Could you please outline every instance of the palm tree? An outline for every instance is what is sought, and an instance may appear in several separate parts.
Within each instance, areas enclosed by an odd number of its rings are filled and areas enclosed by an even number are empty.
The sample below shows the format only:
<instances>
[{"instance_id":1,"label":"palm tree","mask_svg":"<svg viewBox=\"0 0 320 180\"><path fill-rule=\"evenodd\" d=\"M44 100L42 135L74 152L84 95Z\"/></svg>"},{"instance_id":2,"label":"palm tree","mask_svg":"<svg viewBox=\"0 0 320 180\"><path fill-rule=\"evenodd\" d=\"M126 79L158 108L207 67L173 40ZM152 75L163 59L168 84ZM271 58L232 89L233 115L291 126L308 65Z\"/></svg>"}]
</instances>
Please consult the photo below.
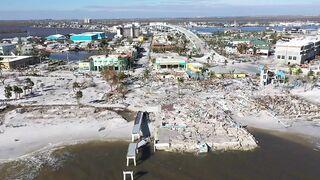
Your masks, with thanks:
<instances>
[{"instance_id":1,"label":"palm tree","mask_svg":"<svg viewBox=\"0 0 320 180\"><path fill-rule=\"evenodd\" d=\"M26 80L26 86L29 87L27 88L31 90L31 94L32 92L32 88L33 90L34 82L29 78L24 79Z\"/></svg>"},{"instance_id":2,"label":"palm tree","mask_svg":"<svg viewBox=\"0 0 320 180\"><path fill-rule=\"evenodd\" d=\"M7 85L4 90L5 94L5 96L8 100L9 99L12 97L12 87L9 85Z\"/></svg>"},{"instance_id":3,"label":"palm tree","mask_svg":"<svg viewBox=\"0 0 320 180\"><path fill-rule=\"evenodd\" d=\"M23 89L19 87L18 87L17 91L19 100L21 96L20 97L21 93L23 93Z\"/></svg>"},{"instance_id":4,"label":"palm tree","mask_svg":"<svg viewBox=\"0 0 320 180\"><path fill-rule=\"evenodd\" d=\"M24 86L23 89L24 95L26 95L28 88L28 86Z\"/></svg>"},{"instance_id":5,"label":"palm tree","mask_svg":"<svg viewBox=\"0 0 320 180\"><path fill-rule=\"evenodd\" d=\"M76 97L78 105L80 105L80 100L83 96L82 90L81 92L80 90L76 92Z\"/></svg>"},{"instance_id":6,"label":"palm tree","mask_svg":"<svg viewBox=\"0 0 320 180\"><path fill-rule=\"evenodd\" d=\"M13 92L15 93L15 97L17 100L17 96L19 89L19 87L15 85L13 87Z\"/></svg>"}]
</instances>

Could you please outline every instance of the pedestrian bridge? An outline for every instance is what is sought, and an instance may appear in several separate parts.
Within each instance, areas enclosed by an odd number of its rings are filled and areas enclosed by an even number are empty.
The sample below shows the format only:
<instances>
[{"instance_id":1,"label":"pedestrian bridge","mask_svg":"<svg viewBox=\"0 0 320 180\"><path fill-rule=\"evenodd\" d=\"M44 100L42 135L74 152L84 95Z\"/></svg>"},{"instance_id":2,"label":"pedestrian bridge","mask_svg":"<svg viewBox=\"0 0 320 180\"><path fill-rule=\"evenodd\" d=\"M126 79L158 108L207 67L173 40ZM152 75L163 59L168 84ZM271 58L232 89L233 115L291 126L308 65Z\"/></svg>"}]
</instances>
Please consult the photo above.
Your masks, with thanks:
<instances>
[{"instance_id":1,"label":"pedestrian bridge","mask_svg":"<svg viewBox=\"0 0 320 180\"><path fill-rule=\"evenodd\" d=\"M143 112L139 111L136 116L136 117L132 131L132 143L129 144L127 154L127 166L129 166L130 162L130 160L133 160L135 167L136 165L136 157L138 153L138 150L147 144L151 134L149 128L148 123L149 119L149 115L147 112Z\"/></svg>"}]
</instances>

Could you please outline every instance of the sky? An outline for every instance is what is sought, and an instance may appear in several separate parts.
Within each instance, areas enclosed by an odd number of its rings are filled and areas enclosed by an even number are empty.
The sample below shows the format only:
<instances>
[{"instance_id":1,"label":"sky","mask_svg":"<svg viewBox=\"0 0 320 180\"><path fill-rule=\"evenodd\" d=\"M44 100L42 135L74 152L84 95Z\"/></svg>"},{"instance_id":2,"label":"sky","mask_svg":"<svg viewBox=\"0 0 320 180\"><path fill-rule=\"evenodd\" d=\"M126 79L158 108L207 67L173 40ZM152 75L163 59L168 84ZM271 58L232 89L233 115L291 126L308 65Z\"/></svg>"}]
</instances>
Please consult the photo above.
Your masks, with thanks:
<instances>
[{"instance_id":1,"label":"sky","mask_svg":"<svg viewBox=\"0 0 320 180\"><path fill-rule=\"evenodd\" d=\"M1 3L0 14L0 20L17 20L40 19L77 19L90 18L95 19L118 18L139 18L172 17L217 17L240 16L249 16L302 15L320 15L320 0L238 0L6 0Z\"/></svg>"}]
</instances>

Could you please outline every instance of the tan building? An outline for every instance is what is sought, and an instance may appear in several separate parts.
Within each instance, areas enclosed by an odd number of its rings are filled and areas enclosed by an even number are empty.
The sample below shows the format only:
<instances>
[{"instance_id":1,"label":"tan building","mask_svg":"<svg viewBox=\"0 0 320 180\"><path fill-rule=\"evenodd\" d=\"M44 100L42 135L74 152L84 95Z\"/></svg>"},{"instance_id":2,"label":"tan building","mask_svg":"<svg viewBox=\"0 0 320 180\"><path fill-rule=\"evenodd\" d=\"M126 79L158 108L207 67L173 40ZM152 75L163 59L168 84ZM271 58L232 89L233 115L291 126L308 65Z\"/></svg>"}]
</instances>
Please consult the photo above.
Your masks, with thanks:
<instances>
[{"instance_id":1,"label":"tan building","mask_svg":"<svg viewBox=\"0 0 320 180\"><path fill-rule=\"evenodd\" d=\"M27 67L27 66L36 64L40 62L38 58L37 57L27 56L0 56L0 63L2 63L2 69L16 69L20 67Z\"/></svg>"}]
</instances>

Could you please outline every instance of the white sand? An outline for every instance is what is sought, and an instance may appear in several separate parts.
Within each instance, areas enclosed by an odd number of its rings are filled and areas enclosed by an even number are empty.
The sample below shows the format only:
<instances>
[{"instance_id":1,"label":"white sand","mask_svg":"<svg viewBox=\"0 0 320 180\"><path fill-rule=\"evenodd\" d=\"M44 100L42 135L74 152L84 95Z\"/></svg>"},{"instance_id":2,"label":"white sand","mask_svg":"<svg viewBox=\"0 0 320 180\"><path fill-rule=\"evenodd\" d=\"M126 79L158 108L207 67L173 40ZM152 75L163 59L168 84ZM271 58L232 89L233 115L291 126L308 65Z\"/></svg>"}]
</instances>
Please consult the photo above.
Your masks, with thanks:
<instances>
[{"instance_id":1,"label":"white sand","mask_svg":"<svg viewBox=\"0 0 320 180\"><path fill-rule=\"evenodd\" d=\"M274 130L284 132L292 133L308 137L320 138L320 121L316 121L294 120L284 120L273 117L271 115L264 111L263 111L258 114L245 117L236 117L234 118L235 120L243 125L247 125L249 127L257 128L261 129L270 130Z\"/></svg>"},{"instance_id":2,"label":"white sand","mask_svg":"<svg viewBox=\"0 0 320 180\"><path fill-rule=\"evenodd\" d=\"M313 90L309 89L306 92L305 89L302 87L294 89L291 92L291 93L307 100L311 102L320 104L320 89L316 88L312 89Z\"/></svg>"},{"instance_id":3,"label":"white sand","mask_svg":"<svg viewBox=\"0 0 320 180\"><path fill-rule=\"evenodd\" d=\"M57 107L46 110L34 110L29 112L25 112L21 114L16 112L15 110L8 113L5 118L5 124L0 127L1 132L0 137L0 161L12 160L44 148L49 149L58 146L80 142L84 142L92 140L130 140L133 122L128 122L114 112L106 111L95 113L93 108L84 108L80 109L77 107L70 108ZM103 130L99 131L100 128L106 128Z\"/></svg>"}]
</instances>

